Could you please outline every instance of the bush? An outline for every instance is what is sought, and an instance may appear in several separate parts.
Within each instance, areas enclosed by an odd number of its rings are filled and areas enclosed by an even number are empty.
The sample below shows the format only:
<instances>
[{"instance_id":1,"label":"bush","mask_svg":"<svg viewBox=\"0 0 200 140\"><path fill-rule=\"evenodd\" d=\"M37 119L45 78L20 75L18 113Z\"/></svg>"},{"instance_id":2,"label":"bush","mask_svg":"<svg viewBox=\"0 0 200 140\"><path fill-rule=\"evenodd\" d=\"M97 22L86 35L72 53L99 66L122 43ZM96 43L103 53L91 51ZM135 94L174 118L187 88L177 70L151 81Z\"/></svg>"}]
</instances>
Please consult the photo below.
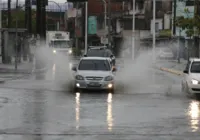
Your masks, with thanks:
<instances>
[{"instance_id":1,"label":"bush","mask_svg":"<svg viewBox=\"0 0 200 140\"><path fill-rule=\"evenodd\" d=\"M81 50L82 49L74 47L73 49L72 47L72 51L74 56L78 56L82 55Z\"/></svg>"}]
</instances>

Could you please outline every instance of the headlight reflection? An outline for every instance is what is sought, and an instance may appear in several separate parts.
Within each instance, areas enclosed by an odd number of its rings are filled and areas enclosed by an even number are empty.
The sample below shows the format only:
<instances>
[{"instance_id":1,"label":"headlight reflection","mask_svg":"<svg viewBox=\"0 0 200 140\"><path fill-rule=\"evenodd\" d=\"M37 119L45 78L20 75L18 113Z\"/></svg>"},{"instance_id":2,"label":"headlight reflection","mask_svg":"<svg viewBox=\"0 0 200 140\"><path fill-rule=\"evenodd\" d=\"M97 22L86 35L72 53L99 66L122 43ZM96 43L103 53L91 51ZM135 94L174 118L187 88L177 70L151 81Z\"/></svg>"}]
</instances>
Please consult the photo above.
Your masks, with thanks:
<instances>
[{"instance_id":1,"label":"headlight reflection","mask_svg":"<svg viewBox=\"0 0 200 140\"><path fill-rule=\"evenodd\" d=\"M76 95L75 99L76 101L75 114L76 112L76 128L78 131L79 127L80 113L80 93L77 92Z\"/></svg>"},{"instance_id":2,"label":"headlight reflection","mask_svg":"<svg viewBox=\"0 0 200 140\"><path fill-rule=\"evenodd\" d=\"M55 79L56 68L56 64L53 64L52 73L52 77L54 81Z\"/></svg>"},{"instance_id":3,"label":"headlight reflection","mask_svg":"<svg viewBox=\"0 0 200 140\"><path fill-rule=\"evenodd\" d=\"M113 123L112 107L112 93L110 93L108 94L107 103L107 120L108 130L111 131L112 131Z\"/></svg>"},{"instance_id":4,"label":"headlight reflection","mask_svg":"<svg viewBox=\"0 0 200 140\"><path fill-rule=\"evenodd\" d=\"M198 124L199 126L199 102L195 101L192 101L190 104L188 112L188 114L190 117L190 124L193 132L195 132L199 129Z\"/></svg>"}]
</instances>

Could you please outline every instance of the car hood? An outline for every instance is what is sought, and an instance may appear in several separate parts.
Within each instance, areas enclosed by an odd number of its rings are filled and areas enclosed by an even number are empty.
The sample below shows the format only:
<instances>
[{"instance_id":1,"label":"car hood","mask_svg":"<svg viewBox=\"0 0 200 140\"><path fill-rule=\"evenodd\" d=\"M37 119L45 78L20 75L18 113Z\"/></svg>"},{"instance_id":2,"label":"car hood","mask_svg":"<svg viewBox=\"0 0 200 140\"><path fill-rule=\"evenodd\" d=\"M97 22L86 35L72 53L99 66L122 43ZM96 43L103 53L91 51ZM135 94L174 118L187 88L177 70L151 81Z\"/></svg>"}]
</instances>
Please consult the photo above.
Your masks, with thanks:
<instances>
[{"instance_id":1,"label":"car hood","mask_svg":"<svg viewBox=\"0 0 200 140\"><path fill-rule=\"evenodd\" d=\"M108 71L77 71L77 75L80 75L85 77L88 76L101 77L105 77L111 75L113 76L112 72Z\"/></svg>"},{"instance_id":2,"label":"car hood","mask_svg":"<svg viewBox=\"0 0 200 140\"><path fill-rule=\"evenodd\" d=\"M194 79L200 81L200 73L192 73L190 74L191 76L190 75L191 79Z\"/></svg>"}]
</instances>

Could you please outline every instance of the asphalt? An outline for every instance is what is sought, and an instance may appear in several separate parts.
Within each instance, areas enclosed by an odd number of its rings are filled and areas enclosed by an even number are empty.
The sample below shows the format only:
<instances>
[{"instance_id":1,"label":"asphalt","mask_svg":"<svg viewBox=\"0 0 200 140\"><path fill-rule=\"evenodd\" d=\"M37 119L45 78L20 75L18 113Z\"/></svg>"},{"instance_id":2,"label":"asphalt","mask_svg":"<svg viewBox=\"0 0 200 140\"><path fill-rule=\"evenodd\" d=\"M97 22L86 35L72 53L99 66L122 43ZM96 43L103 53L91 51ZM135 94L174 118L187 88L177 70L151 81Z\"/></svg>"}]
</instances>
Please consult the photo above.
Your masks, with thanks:
<instances>
[{"instance_id":1,"label":"asphalt","mask_svg":"<svg viewBox=\"0 0 200 140\"><path fill-rule=\"evenodd\" d=\"M121 68L117 75L117 87L115 93L95 92L96 91L75 93L71 92L69 84L71 76L70 70L66 67L64 68L55 65L45 73L34 74L31 76L14 80L9 80L5 83L0 85L0 139L7 140L64 140L68 139L73 140L78 140L82 139L87 140L161 140L199 140L200 133L199 124L199 106L200 102L195 99L188 99L180 92L180 77L154 68L149 68L143 67L134 71L124 70L129 68L125 66Z\"/></svg>"}]
</instances>

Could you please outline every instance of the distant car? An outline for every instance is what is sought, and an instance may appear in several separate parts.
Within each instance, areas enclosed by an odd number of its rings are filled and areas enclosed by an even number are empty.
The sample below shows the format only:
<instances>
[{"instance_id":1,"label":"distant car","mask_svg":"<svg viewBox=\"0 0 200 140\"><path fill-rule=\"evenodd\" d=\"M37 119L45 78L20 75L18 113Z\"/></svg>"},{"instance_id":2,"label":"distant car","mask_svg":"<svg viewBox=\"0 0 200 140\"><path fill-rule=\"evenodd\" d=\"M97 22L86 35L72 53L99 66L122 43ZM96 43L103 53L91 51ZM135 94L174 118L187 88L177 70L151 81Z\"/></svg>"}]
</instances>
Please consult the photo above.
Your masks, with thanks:
<instances>
[{"instance_id":1,"label":"distant car","mask_svg":"<svg viewBox=\"0 0 200 140\"><path fill-rule=\"evenodd\" d=\"M99 57L83 57L77 66L73 66L72 69L75 73L74 74L74 88L75 90L82 89L90 89L107 90L113 92L114 92L114 73L116 70L116 68L112 68L112 67L110 64L108 59L107 58Z\"/></svg>"},{"instance_id":2,"label":"distant car","mask_svg":"<svg viewBox=\"0 0 200 140\"><path fill-rule=\"evenodd\" d=\"M95 48L90 48L85 56L90 57L103 57L107 58L111 60L113 66L115 66L116 62L115 56L113 54L111 50L104 47L93 47Z\"/></svg>"},{"instance_id":3,"label":"distant car","mask_svg":"<svg viewBox=\"0 0 200 140\"><path fill-rule=\"evenodd\" d=\"M191 58L187 64L185 70L183 71L184 75L182 82L182 92L187 94L188 95L194 95L194 94L198 96L200 95L200 59L198 58Z\"/></svg>"},{"instance_id":4,"label":"distant car","mask_svg":"<svg viewBox=\"0 0 200 140\"><path fill-rule=\"evenodd\" d=\"M159 49L161 50L158 52L158 58L161 59L173 59L174 57L174 55L171 49L167 48L163 49Z\"/></svg>"}]
</instances>

